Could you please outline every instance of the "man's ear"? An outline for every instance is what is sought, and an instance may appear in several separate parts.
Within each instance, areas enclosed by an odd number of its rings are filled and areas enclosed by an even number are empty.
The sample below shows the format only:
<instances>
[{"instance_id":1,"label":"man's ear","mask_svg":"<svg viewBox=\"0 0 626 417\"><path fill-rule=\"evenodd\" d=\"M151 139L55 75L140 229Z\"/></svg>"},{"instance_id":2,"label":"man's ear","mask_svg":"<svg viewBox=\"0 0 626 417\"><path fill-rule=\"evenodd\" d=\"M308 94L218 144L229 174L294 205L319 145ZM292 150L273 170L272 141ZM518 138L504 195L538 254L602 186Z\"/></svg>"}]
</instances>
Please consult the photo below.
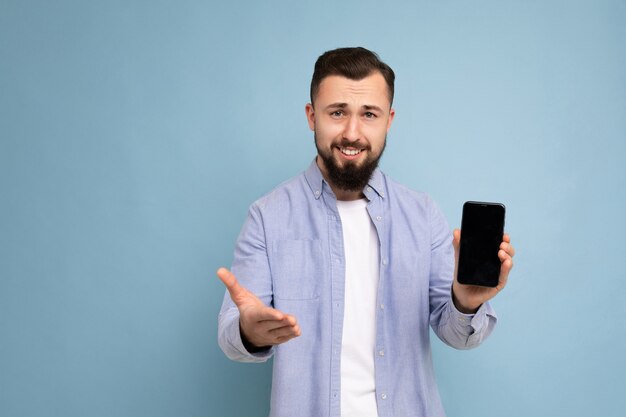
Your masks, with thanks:
<instances>
[{"instance_id":1,"label":"man's ear","mask_svg":"<svg viewBox=\"0 0 626 417\"><path fill-rule=\"evenodd\" d=\"M313 105L311 103L307 103L305 107L305 111L310 130L314 131L315 129L315 113Z\"/></svg>"},{"instance_id":2,"label":"man's ear","mask_svg":"<svg viewBox=\"0 0 626 417\"><path fill-rule=\"evenodd\" d=\"M388 121L387 130L387 134L390 129L392 124L392 122L395 116L395 111L392 107L390 110Z\"/></svg>"}]
</instances>

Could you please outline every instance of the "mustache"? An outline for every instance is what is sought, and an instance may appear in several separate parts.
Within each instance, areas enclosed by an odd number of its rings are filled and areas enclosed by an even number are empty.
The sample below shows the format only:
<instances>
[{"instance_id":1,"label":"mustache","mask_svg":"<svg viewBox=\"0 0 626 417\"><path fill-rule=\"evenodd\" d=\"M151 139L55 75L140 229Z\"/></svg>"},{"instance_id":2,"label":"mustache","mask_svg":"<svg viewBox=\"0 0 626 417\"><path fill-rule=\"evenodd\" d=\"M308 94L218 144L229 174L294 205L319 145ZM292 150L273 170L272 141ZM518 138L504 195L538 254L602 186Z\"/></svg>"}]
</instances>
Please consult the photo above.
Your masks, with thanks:
<instances>
[{"instance_id":1,"label":"mustache","mask_svg":"<svg viewBox=\"0 0 626 417\"><path fill-rule=\"evenodd\" d=\"M344 139L341 140L337 146L344 147L350 147L362 150L368 150L370 149L370 145L366 144L362 144L360 140L358 139L354 141L351 141L344 138Z\"/></svg>"}]
</instances>

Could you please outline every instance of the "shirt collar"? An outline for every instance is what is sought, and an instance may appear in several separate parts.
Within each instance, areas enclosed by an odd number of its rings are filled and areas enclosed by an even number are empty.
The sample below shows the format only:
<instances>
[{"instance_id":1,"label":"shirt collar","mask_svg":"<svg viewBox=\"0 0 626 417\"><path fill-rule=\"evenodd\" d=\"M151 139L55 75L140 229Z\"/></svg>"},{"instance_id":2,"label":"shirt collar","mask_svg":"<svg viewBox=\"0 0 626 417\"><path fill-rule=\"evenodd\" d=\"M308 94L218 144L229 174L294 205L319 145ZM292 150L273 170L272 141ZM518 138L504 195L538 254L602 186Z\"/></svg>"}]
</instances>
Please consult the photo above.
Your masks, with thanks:
<instances>
[{"instance_id":1,"label":"shirt collar","mask_svg":"<svg viewBox=\"0 0 626 417\"><path fill-rule=\"evenodd\" d=\"M328 187L330 192L330 187L324 179L322 174L316 162L316 158L315 157L307 170L306 170L304 174L308 184L315 199L319 199L321 197L324 187ZM385 191L383 174L378 167L376 168L363 192L367 199L371 201L374 197L374 193L378 194L380 197L385 198L386 194Z\"/></svg>"}]
</instances>

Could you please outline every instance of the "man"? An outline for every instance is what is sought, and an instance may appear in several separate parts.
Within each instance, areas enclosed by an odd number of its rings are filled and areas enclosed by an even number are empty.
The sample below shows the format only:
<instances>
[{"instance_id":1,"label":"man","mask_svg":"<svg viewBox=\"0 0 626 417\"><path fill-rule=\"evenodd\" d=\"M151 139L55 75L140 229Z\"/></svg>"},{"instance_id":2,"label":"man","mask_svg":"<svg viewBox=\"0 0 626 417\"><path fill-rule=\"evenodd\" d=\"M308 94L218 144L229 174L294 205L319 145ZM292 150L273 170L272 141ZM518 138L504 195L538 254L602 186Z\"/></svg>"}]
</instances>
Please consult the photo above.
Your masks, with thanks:
<instances>
[{"instance_id":1,"label":"man","mask_svg":"<svg viewBox=\"0 0 626 417\"><path fill-rule=\"evenodd\" d=\"M455 281L455 253L459 247L460 231L451 234L439 209L427 195L409 190L390 179L377 168L393 118L394 73L377 55L363 48L343 48L324 53L316 63L311 86L311 101L305 108L309 126L314 133L318 156L303 174L283 184L253 204L237 242L231 272L222 267L216 272L228 289L219 317L218 343L229 358L244 362L262 362L274 356L271 408L273 417L372 417L445 416L434 379L429 338L429 325L441 340L455 348L466 349L479 345L492 331L497 318L488 301L506 285L514 251L506 234L500 247L501 273L497 288L465 286Z\"/></svg>"}]
</instances>

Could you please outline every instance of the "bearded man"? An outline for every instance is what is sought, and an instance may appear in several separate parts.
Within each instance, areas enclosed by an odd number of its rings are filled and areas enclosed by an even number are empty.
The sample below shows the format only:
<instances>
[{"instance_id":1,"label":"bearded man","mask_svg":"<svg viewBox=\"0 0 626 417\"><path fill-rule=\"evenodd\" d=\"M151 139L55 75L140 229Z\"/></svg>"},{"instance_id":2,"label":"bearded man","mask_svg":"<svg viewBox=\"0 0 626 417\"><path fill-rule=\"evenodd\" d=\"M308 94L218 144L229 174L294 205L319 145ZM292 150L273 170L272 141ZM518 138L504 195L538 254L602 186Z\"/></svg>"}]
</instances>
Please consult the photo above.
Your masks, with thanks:
<instances>
[{"instance_id":1,"label":"bearded man","mask_svg":"<svg viewBox=\"0 0 626 417\"><path fill-rule=\"evenodd\" d=\"M506 285L514 254L508 234L504 235L498 255L502 266L497 288L460 285L455 276L460 230L451 231L437 206L426 194L410 190L390 179L378 167L393 120L394 71L374 53L363 48L342 48L326 52L317 59L311 83L311 101L305 108L308 124L313 133L318 154L307 170L253 203L237 242L231 271L221 267L217 273L227 289L219 316L218 343L229 359L245 362L263 362L274 356L270 417L409 417L445 417L436 385L432 366L429 326L443 342L457 349L475 348L492 332L497 320L489 301Z\"/></svg>"}]
</instances>

